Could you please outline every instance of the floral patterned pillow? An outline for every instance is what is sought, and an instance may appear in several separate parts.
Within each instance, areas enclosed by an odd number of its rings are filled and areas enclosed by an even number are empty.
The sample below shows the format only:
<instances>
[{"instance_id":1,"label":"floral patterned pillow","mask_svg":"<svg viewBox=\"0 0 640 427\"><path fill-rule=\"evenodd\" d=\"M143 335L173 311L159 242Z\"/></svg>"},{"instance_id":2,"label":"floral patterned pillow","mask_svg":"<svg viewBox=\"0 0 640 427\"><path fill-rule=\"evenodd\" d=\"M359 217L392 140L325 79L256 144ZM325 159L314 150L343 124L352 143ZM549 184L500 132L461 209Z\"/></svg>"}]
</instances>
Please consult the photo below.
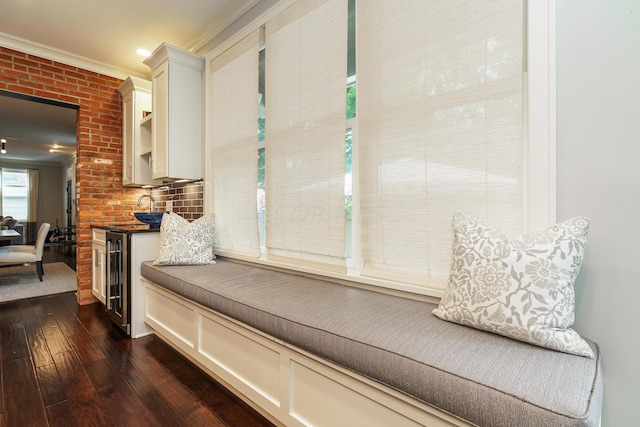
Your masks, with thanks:
<instances>
[{"instance_id":1,"label":"floral patterned pillow","mask_svg":"<svg viewBox=\"0 0 640 427\"><path fill-rule=\"evenodd\" d=\"M215 222L214 214L208 214L190 222L174 212L163 215L160 230L160 248L158 258L152 265L198 265L215 263L214 259L213 246Z\"/></svg>"},{"instance_id":2,"label":"floral patterned pillow","mask_svg":"<svg viewBox=\"0 0 640 427\"><path fill-rule=\"evenodd\" d=\"M454 241L451 271L447 290L433 314L441 319L473 327L554 350L593 358L593 352L583 338L570 328L574 321L574 283L582 263L590 221L583 217L577 217L555 225L547 229L510 239L498 230L475 219L456 212L453 218Z\"/></svg>"}]
</instances>

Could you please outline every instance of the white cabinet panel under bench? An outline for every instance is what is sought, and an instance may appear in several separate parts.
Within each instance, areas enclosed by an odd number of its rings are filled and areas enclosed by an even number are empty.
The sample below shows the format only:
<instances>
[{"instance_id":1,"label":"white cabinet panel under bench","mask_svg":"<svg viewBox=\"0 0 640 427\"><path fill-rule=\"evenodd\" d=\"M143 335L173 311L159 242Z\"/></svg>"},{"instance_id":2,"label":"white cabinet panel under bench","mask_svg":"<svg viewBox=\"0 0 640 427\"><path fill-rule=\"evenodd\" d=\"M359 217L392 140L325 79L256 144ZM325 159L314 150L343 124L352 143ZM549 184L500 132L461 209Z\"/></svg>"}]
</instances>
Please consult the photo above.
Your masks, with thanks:
<instances>
[{"instance_id":1,"label":"white cabinet panel under bench","mask_svg":"<svg viewBox=\"0 0 640 427\"><path fill-rule=\"evenodd\" d=\"M205 313L199 314L198 334L199 353L204 357L237 379L275 405L280 406L280 364L281 356L272 342L266 339L241 328L233 323L211 313Z\"/></svg>"},{"instance_id":2,"label":"white cabinet panel under bench","mask_svg":"<svg viewBox=\"0 0 640 427\"><path fill-rule=\"evenodd\" d=\"M146 286L146 281L143 277L142 281L145 285L145 296L146 304L144 316L144 321L155 329L161 329L168 332L173 338L179 340L179 347L185 349L191 349L195 348L196 334L195 320L196 314L194 308L180 302L168 296L168 294L157 288L150 288Z\"/></svg>"},{"instance_id":3,"label":"white cabinet panel under bench","mask_svg":"<svg viewBox=\"0 0 640 427\"><path fill-rule=\"evenodd\" d=\"M220 381L237 395L276 424L291 426L420 426L465 426L469 425L445 413L387 387L282 342L242 323L183 298L143 278L143 284L146 295L145 322L155 330L157 334Z\"/></svg>"},{"instance_id":4,"label":"white cabinet panel under bench","mask_svg":"<svg viewBox=\"0 0 640 427\"><path fill-rule=\"evenodd\" d=\"M398 426L449 426L460 425L447 422L438 417L426 414L413 406L393 399L383 391L358 380L342 372L334 366L308 358L294 357L289 363L290 387L290 414L303 425L314 426L348 427L357 426L379 427Z\"/></svg>"}]
</instances>

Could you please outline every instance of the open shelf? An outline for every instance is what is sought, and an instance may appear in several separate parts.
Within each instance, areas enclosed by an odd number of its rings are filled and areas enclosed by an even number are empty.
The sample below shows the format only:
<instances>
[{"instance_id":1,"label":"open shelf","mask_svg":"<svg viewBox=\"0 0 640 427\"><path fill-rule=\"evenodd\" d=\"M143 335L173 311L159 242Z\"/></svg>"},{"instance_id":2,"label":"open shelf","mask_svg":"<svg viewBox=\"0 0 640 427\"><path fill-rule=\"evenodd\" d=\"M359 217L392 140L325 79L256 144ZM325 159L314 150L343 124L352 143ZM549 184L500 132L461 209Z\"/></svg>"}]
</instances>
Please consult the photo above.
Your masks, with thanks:
<instances>
[{"instance_id":1,"label":"open shelf","mask_svg":"<svg viewBox=\"0 0 640 427\"><path fill-rule=\"evenodd\" d=\"M141 119L140 124L141 126L145 126L149 127L151 126L152 114L152 112L145 117Z\"/></svg>"}]
</instances>

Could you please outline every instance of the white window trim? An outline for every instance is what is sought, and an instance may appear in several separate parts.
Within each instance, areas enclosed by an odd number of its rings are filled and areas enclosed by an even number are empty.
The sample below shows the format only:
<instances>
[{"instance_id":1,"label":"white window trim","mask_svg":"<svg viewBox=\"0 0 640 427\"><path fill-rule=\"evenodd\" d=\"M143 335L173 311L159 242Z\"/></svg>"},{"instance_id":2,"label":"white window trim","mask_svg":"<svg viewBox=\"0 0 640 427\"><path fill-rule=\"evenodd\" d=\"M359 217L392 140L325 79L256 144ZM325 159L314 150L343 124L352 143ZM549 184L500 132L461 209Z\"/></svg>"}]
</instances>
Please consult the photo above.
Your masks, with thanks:
<instances>
[{"instance_id":1,"label":"white window trim","mask_svg":"<svg viewBox=\"0 0 640 427\"><path fill-rule=\"evenodd\" d=\"M544 228L557 222L556 213L556 0L546 1L527 1L527 40L528 44L527 57L526 89L527 93L527 131L526 139L528 146L527 155L528 163L527 168L529 181L526 186L528 190L526 212L528 212L528 230L534 230Z\"/></svg>"}]
</instances>

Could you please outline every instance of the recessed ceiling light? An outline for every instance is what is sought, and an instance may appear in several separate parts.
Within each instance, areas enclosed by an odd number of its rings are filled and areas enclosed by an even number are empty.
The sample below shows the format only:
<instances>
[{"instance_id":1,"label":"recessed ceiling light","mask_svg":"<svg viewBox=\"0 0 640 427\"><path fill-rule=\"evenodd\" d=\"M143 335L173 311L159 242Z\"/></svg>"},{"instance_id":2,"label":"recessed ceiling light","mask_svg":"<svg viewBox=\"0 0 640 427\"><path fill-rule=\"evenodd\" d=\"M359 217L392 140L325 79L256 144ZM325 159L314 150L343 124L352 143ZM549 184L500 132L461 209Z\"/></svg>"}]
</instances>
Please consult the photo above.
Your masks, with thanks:
<instances>
[{"instance_id":1,"label":"recessed ceiling light","mask_svg":"<svg viewBox=\"0 0 640 427\"><path fill-rule=\"evenodd\" d=\"M151 53L149 50L141 48L139 48L136 50L137 54L138 54L144 57L147 57L151 55Z\"/></svg>"}]
</instances>

